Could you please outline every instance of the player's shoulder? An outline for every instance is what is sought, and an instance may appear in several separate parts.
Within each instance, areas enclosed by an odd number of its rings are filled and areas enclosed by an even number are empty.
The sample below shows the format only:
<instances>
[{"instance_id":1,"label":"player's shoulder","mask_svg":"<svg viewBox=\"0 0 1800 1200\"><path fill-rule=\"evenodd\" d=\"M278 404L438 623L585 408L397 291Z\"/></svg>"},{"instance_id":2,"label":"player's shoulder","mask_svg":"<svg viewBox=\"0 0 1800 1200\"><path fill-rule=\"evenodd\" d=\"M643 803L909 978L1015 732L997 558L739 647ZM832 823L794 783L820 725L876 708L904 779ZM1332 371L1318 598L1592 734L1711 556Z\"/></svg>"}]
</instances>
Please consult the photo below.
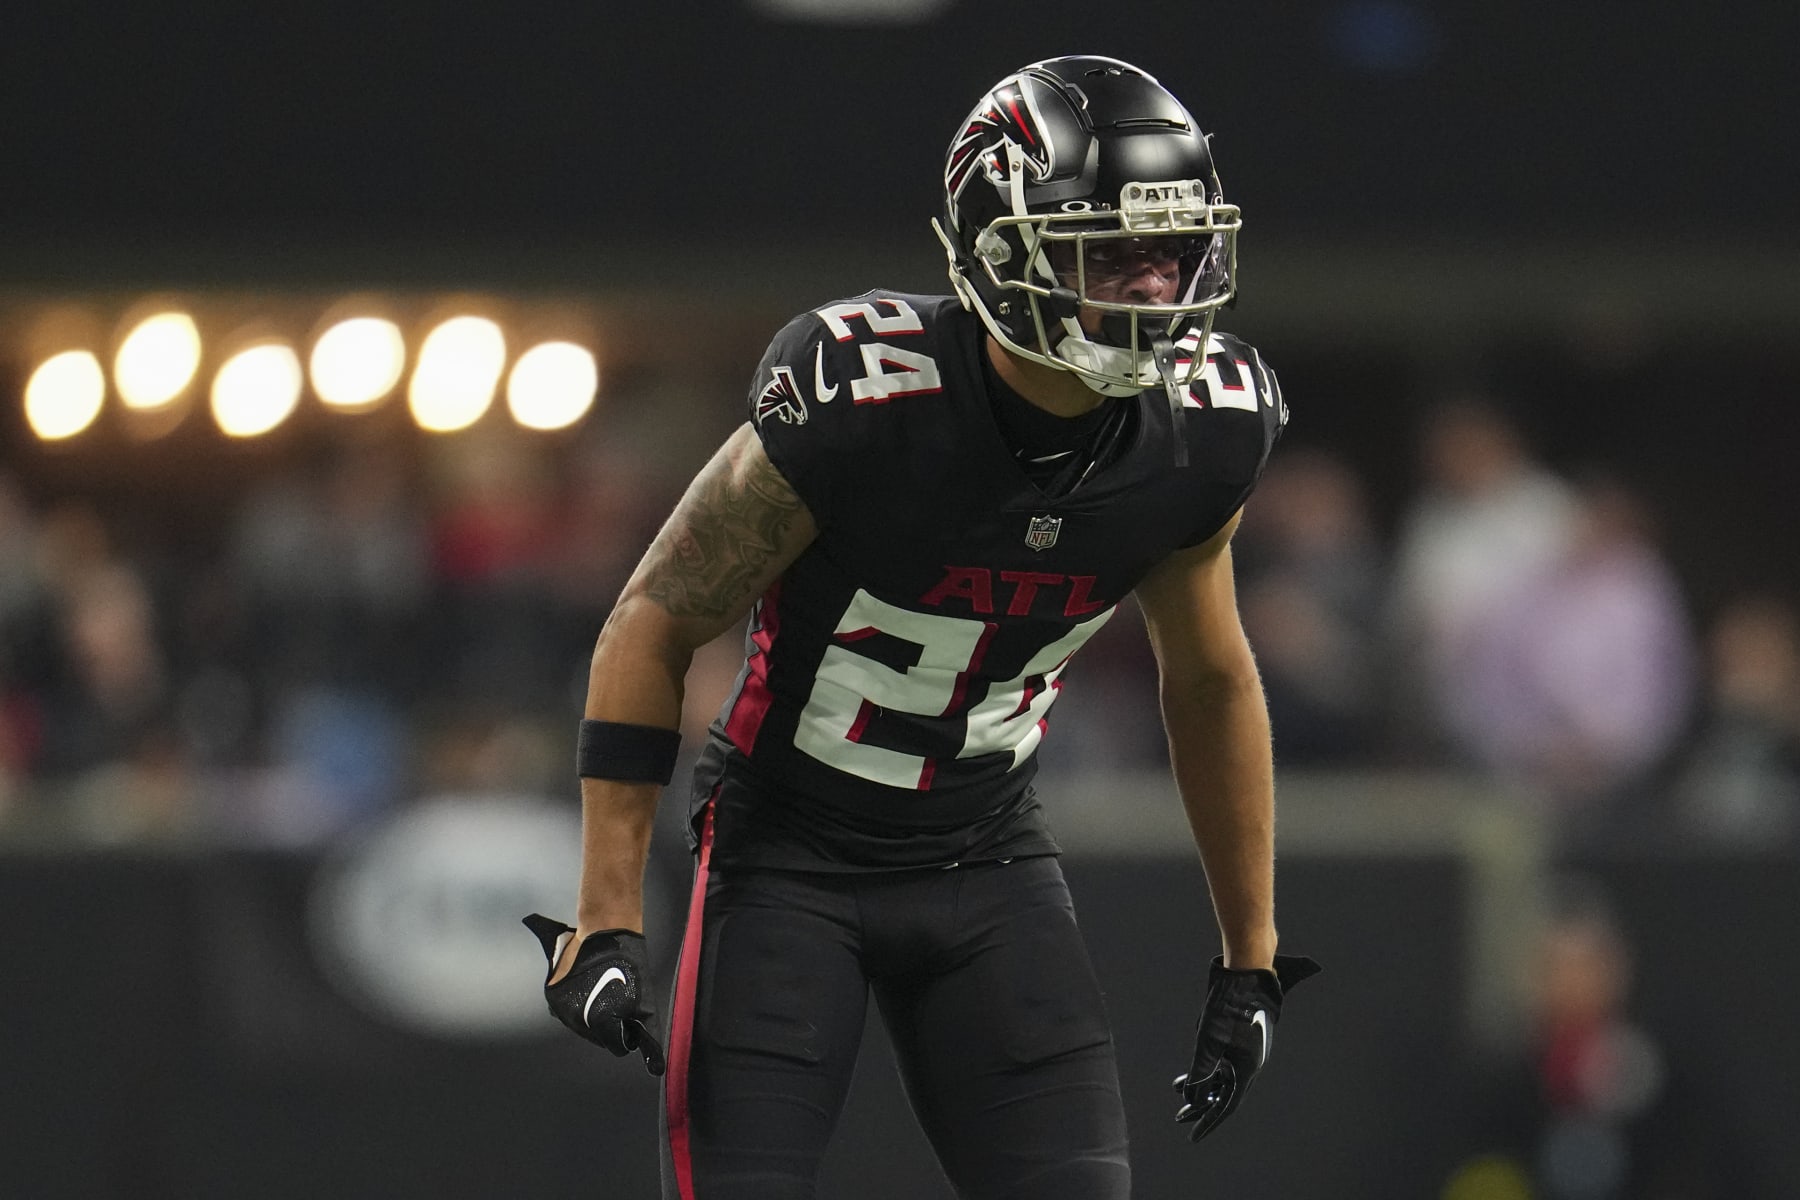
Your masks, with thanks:
<instances>
[{"instance_id":1,"label":"player's shoulder","mask_svg":"<svg viewBox=\"0 0 1800 1200\"><path fill-rule=\"evenodd\" d=\"M759 371L753 414L761 427L771 416L793 426L824 417L835 424L850 419L839 414L905 397L940 392L963 377L975 337L971 318L955 298L876 289L813 307L789 320L773 339Z\"/></svg>"},{"instance_id":2,"label":"player's shoulder","mask_svg":"<svg viewBox=\"0 0 1800 1200\"><path fill-rule=\"evenodd\" d=\"M821 304L793 319L784 331L792 351L810 363L821 361L837 369L834 374L853 380L869 378L874 382L852 388L861 403L886 394L893 389L880 381L887 371L909 369L942 376L945 366L965 356L968 342L973 336L973 320L954 297L916 294L878 289Z\"/></svg>"},{"instance_id":3,"label":"player's shoulder","mask_svg":"<svg viewBox=\"0 0 1800 1200\"><path fill-rule=\"evenodd\" d=\"M1244 339L1232 333L1216 328L1210 331L1208 339L1209 352L1220 352L1229 353L1241 358L1261 360L1261 356L1258 350Z\"/></svg>"},{"instance_id":4,"label":"player's shoulder","mask_svg":"<svg viewBox=\"0 0 1800 1200\"><path fill-rule=\"evenodd\" d=\"M1169 506L1172 520L1191 520L1191 527L1179 546L1196 546L1220 530L1253 491L1282 432L1288 415L1275 374L1255 348L1243 339L1222 331L1212 331L1205 345L1204 360L1185 397L1181 425L1188 452L1188 467L1162 472L1176 487L1187 489L1188 505L1179 501ZM1182 348L1190 355L1199 356L1197 335Z\"/></svg>"},{"instance_id":5,"label":"player's shoulder","mask_svg":"<svg viewBox=\"0 0 1800 1200\"><path fill-rule=\"evenodd\" d=\"M1277 375L1261 353L1247 341L1231 333L1214 329L1207 340L1204 364L1191 390L1190 403L1197 407L1218 411L1237 410L1261 414L1271 433L1287 424L1288 412Z\"/></svg>"},{"instance_id":6,"label":"player's shoulder","mask_svg":"<svg viewBox=\"0 0 1800 1200\"><path fill-rule=\"evenodd\" d=\"M910 338L951 335L960 332L967 315L955 297L899 292L886 289L872 289L859 294L828 301L794 315L772 339L772 346L808 351L822 342L849 348L853 354L856 344L892 338Z\"/></svg>"},{"instance_id":7,"label":"player's shoulder","mask_svg":"<svg viewBox=\"0 0 1800 1200\"><path fill-rule=\"evenodd\" d=\"M953 315L966 316L966 310L953 295L913 293L877 288L856 295L835 300L812 309L810 315L817 317L839 339L845 339L846 328L852 338L868 332L931 330ZM859 320L866 328L856 327Z\"/></svg>"}]
</instances>

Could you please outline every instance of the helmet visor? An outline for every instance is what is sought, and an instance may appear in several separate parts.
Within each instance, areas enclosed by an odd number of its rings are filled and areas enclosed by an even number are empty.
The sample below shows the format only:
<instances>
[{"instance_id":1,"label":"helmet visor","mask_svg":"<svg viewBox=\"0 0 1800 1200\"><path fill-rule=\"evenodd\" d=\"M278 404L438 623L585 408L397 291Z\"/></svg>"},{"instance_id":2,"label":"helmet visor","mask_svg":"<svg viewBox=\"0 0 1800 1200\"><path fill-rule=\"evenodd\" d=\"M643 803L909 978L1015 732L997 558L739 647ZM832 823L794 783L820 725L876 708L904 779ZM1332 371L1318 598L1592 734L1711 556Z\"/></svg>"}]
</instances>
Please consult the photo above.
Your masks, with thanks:
<instances>
[{"instance_id":1,"label":"helmet visor","mask_svg":"<svg viewBox=\"0 0 1800 1200\"><path fill-rule=\"evenodd\" d=\"M1224 235L1217 233L1142 234L1078 232L1060 235L1045 230L1042 249L1056 287L1072 290L1082 304L1101 309L1173 312L1217 304L1230 296L1230 280L1224 252Z\"/></svg>"}]
</instances>

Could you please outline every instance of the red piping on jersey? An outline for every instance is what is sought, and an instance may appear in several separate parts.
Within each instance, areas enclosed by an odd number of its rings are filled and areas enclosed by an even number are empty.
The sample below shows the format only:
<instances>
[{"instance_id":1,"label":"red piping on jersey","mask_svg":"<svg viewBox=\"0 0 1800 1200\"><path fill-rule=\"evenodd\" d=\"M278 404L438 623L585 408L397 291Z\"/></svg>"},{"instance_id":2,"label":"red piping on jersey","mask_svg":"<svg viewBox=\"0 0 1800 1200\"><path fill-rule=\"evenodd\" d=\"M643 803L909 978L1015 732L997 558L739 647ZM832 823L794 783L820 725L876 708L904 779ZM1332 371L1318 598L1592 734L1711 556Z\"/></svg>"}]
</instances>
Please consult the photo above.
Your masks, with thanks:
<instances>
[{"instance_id":1,"label":"red piping on jersey","mask_svg":"<svg viewBox=\"0 0 1800 1200\"><path fill-rule=\"evenodd\" d=\"M1015 719L1026 712L1036 694L1036 690L1028 681L1023 690L1022 697L1020 703L1006 719L1010 720Z\"/></svg>"},{"instance_id":2,"label":"red piping on jersey","mask_svg":"<svg viewBox=\"0 0 1800 1200\"><path fill-rule=\"evenodd\" d=\"M875 706L868 699L863 699L860 704L858 712L851 727L845 736L846 740L853 743L860 743L867 726L873 714Z\"/></svg>"},{"instance_id":3,"label":"red piping on jersey","mask_svg":"<svg viewBox=\"0 0 1800 1200\"><path fill-rule=\"evenodd\" d=\"M1060 678L1050 678L1058 675L1067 665L1073 657L1073 651L1042 675L1050 679L1049 688L1053 692L1061 690L1062 685ZM1033 698L1037 695L1037 691L1027 682L1020 705L1009 716L1009 720L1025 714ZM1040 726L1044 725L1045 721L1039 721Z\"/></svg>"},{"instance_id":4,"label":"red piping on jersey","mask_svg":"<svg viewBox=\"0 0 1800 1200\"><path fill-rule=\"evenodd\" d=\"M758 604L755 626L749 637L756 648L747 658L745 678L725 722L725 732L732 744L744 755L752 755L758 731L773 703L773 696L768 684L769 655L780 628L779 602L780 581L776 580Z\"/></svg>"},{"instance_id":5,"label":"red piping on jersey","mask_svg":"<svg viewBox=\"0 0 1800 1200\"><path fill-rule=\"evenodd\" d=\"M702 943L704 908L714 836L714 812L717 790L705 809L696 867L672 1006L665 1097L669 1145L672 1166L681 1200L695 1200L689 1123L688 1080Z\"/></svg>"},{"instance_id":6,"label":"red piping on jersey","mask_svg":"<svg viewBox=\"0 0 1800 1200\"><path fill-rule=\"evenodd\" d=\"M1047 715L1038 720L1037 724L1040 735L1040 738L1047 735ZM1059 678L1050 682L1050 690L1054 693L1059 693L1063 685L1062 680Z\"/></svg>"},{"instance_id":7,"label":"red piping on jersey","mask_svg":"<svg viewBox=\"0 0 1800 1200\"><path fill-rule=\"evenodd\" d=\"M952 716L963 706L970 678L979 670L998 626L996 622L984 622L984 631L977 643L966 666L956 677L952 696L941 716ZM935 774L935 759L924 759L916 789L922 791L930 790ZM858 724L850 740L858 740L855 734L859 732L863 721L863 714L859 714Z\"/></svg>"},{"instance_id":8,"label":"red piping on jersey","mask_svg":"<svg viewBox=\"0 0 1800 1200\"><path fill-rule=\"evenodd\" d=\"M997 629L997 622L984 622L984 631L972 653L968 664L956 677L952 697L941 716L947 717L955 714L963 704L970 677L979 671L990 643Z\"/></svg>"},{"instance_id":9,"label":"red piping on jersey","mask_svg":"<svg viewBox=\"0 0 1800 1200\"><path fill-rule=\"evenodd\" d=\"M880 632L876 626L866 626L855 630L834 634L835 640L846 642L854 642L864 640Z\"/></svg>"},{"instance_id":10,"label":"red piping on jersey","mask_svg":"<svg viewBox=\"0 0 1800 1200\"><path fill-rule=\"evenodd\" d=\"M879 396L853 396L852 401L853 405L880 404L885 404L897 398L912 396L942 393L943 388L939 386L934 387L895 391Z\"/></svg>"}]
</instances>

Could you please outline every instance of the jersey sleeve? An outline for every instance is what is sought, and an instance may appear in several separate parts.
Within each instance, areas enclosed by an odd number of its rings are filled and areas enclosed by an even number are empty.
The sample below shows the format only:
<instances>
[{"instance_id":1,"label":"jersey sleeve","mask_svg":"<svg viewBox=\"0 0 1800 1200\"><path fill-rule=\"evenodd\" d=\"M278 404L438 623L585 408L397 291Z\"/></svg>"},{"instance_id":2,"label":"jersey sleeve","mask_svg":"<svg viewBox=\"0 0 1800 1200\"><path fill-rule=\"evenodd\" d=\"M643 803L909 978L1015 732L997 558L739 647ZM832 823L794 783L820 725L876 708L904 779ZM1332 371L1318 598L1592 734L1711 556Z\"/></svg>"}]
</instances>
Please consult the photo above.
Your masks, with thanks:
<instances>
[{"instance_id":1,"label":"jersey sleeve","mask_svg":"<svg viewBox=\"0 0 1800 1200\"><path fill-rule=\"evenodd\" d=\"M1287 423L1288 412L1276 374L1256 349L1226 334L1219 340L1235 365L1243 370L1245 384L1254 392L1255 422L1239 419L1229 441L1230 448L1224 461L1223 478L1236 489L1235 498L1221 515L1210 511L1181 544L1184 549L1202 544L1216 534L1240 510L1254 490ZM1247 418L1248 396L1231 411L1222 404L1215 415Z\"/></svg>"},{"instance_id":2,"label":"jersey sleeve","mask_svg":"<svg viewBox=\"0 0 1800 1200\"><path fill-rule=\"evenodd\" d=\"M816 314L806 312L790 321L774 337L759 363L748 390L748 416L769 458L819 522L833 509L839 485L835 468L842 460L841 447L834 453L834 431L828 410L819 404L815 381L825 351L823 326Z\"/></svg>"}]
</instances>

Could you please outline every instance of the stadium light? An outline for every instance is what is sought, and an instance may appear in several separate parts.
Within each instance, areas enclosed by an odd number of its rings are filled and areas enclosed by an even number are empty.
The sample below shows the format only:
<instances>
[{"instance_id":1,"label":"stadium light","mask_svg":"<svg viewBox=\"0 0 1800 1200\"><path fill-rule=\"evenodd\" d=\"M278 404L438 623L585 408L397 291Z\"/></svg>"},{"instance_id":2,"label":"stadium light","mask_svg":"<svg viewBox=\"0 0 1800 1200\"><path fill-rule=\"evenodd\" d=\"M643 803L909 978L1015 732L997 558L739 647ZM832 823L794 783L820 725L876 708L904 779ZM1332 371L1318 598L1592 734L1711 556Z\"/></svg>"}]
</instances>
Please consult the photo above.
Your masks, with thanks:
<instances>
[{"instance_id":1,"label":"stadium light","mask_svg":"<svg viewBox=\"0 0 1800 1200\"><path fill-rule=\"evenodd\" d=\"M405 341L394 322L374 317L359 317L339 321L324 332L314 345L309 364L313 391L325 405L340 408L363 408L379 402L395 388L405 369Z\"/></svg>"},{"instance_id":2,"label":"stadium light","mask_svg":"<svg viewBox=\"0 0 1800 1200\"><path fill-rule=\"evenodd\" d=\"M446 320L430 332L421 346L409 388L409 407L416 422L425 431L443 433L468 428L490 407L505 363L505 339L497 324L484 318L465 315Z\"/></svg>"},{"instance_id":3,"label":"stadium light","mask_svg":"<svg viewBox=\"0 0 1800 1200\"><path fill-rule=\"evenodd\" d=\"M25 389L24 406L29 426L40 439L50 441L72 437L89 427L100 412L105 394L105 377L97 357L87 350L68 350L46 359L32 374Z\"/></svg>"},{"instance_id":4,"label":"stadium light","mask_svg":"<svg viewBox=\"0 0 1800 1200\"><path fill-rule=\"evenodd\" d=\"M153 315L138 323L121 343L114 360L114 383L123 404L132 409L158 408L171 402L187 388L197 372L201 355L201 340L194 320L187 313L171 311Z\"/></svg>"},{"instance_id":5,"label":"stadium light","mask_svg":"<svg viewBox=\"0 0 1800 1200\"><path fill-rule=\"evenodd\" d=\"M534 430L548 431L566 428L582 418L591 408L597 391L598 373L593 353L571 342L552 341L539 344L522 354L513 367L508 380L507 402L514 419L521 425Z\"/></svg>"},{"instance_id":6,"label":"stadium light","mask_svg":"<svg viewBox=\"0 0 1800 1200\"><path fill-rule=\"evenodd\" d=\"M214 379L211 398L214 417L221 430L230 437L245 438L263 435L281 424L296 408L304 380L298 355L291 346L280 342L265 342L243 349L222 365Z\"/></svg>"}]
</instances>

